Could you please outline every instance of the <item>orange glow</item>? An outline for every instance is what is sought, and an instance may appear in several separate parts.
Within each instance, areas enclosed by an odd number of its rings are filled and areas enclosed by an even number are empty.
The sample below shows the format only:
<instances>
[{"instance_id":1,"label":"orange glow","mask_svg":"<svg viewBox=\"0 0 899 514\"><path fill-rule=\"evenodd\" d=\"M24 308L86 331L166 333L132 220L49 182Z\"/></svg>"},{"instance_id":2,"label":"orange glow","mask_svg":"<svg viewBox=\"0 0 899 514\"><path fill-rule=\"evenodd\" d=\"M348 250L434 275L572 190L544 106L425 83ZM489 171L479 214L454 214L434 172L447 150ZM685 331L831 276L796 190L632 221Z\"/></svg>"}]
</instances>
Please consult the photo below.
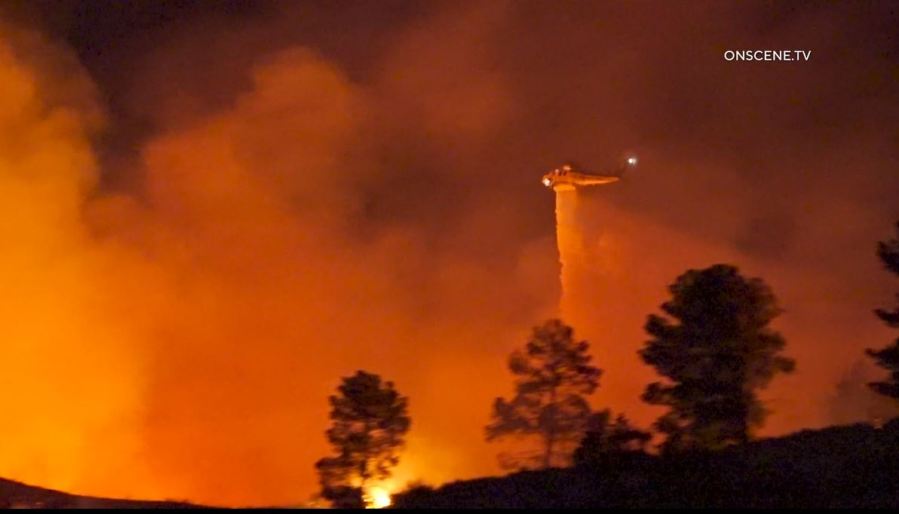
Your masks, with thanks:
<instances>
[{"instance_id":1,"label":"orange glow","mask_svg":"<svg viewBox=\"0 0 899 514\"><path fill-rule=\"evenodd\" d=\"M489 271L464 260L429 256L420 235L401 226L386 226L364 243L348 237L348 222L357 208L351 184L375 176L364 167L350 167L343 156L367 121L363 97L336 68L310 51L289 49L254 68L254 86L229 108L158 135L142 151L143 185L136 196L99 191L90 137L97 121L89 84L75 62L62 61L73 82L61 84L84 105L55 104L54 85L29 63L27 44L15 56L3 45L24 43L5 33L0 38L0 134L0 171L2 257L0 263L6 289L1 304L5 391L0 403L9 420L1 434L14 445L0 455L0 476L79 493L133 497L185 499L217 505L295 504L309 498L318 488L313 463L326 453L327 399L340 376L360 367L382 374L412 399L413 432L397 476L438 482L497 470L481 432L491 398L507 384L500 370L506 354L538 314L514 304L495 310L500 322L477 315L513 291L537 297L543 284L519 279L545 267L522 262L522 276L501 284ZM496 291L471 302L471 286L494 282ZM461 341L499 341L468 352L450 351ZM486 378L478 383L456 384L459 377L474 372ZM63 52L34 41L44 56ZM431 262L434 268L414 269L418 262ZM425 285L426 303L416 290Z\"/></svg>"},{"instance_id":2,"label":"orange glow","mask_svg":"<svg viewBox=\"0 0 899 514\"><path fill-rule=\"evenodd\" d=\"M389 507L392 503L391 498L391 494L388 490L381 486L375 486L368 489L365 499L367 508L379 509Z\"/></svg>"},{"instance_id":3,"label":"orange glow","mask_svg":"<svg viewBox=\"0 0 899 514\"><path fill-rule=\"evenodd\" d=\"M686 182L678 170L652 176L651 155L640 152L642 185L626 179L595 192L556 190L556 234L551 234L549 201L534 175L520 179L504 166L508 155L566 148L562 136L543 145L512 130L527 121L520 106L534 101L500 67L510 56L490 51L508 18L504 2L488 2L428 20L396 38L365 82L352 77L340 64L304 47L286 45L245 56L250 68L202 77L202 88L241 84L223 103L165 95L190 81L153 60L136 81L130 107L151 113L152 132L139 142L131 160L101 169L97 135L106 127L99 93L72 52L33 35L0 26L0 401L0 476L83 494L193 501L226 506L302 504L319 489L313 463L327 454L328 398L341 378L360 368L382 375L410 398L411 430L394 477L375 495L383 503L413 480L440 483L500 473L495 446L483 441L492 400L513 387L504 364L535 324L559 313L586 340L604 373L594 401L647 426L657 413L638 399L653 375L635 354L645 339L643 323L666 297L665 286L687 268L728 261L769 282L788 311L779 322L798 365L796 375L775 381L767 395L774 410L766 434L825 424L833 385L866 345L890 339L869 311L893 291L848 284L822 266L808 265L820 257L815 251L784 262L745 253L731 242L744 198L711 199L708 191L743 191L745 186L711 165ZM803 243L845 237L840 227L876 226L880 219L819 190L820 200L798 214ZM403 136L424 133L436 156L468 189L463 193L432 187L427 162L419 168ZM667 220L680 208L705 201L715 237L687 231ZM448 219L419 220L419 204L461 205ZM598 134L576 124L568 131L592 149ZM879 274L867 248L849 256ZM533 197L510 198L516 183L533 185ZM99 180L109 174L127 177L120 191ZM576 87L596 99L615 91ZM620 83L603 76L597 83L605 88ZM646 206L663 205L653 217ZM423 176L421 190L408 185Z\"/></svg>"}]
</instances>

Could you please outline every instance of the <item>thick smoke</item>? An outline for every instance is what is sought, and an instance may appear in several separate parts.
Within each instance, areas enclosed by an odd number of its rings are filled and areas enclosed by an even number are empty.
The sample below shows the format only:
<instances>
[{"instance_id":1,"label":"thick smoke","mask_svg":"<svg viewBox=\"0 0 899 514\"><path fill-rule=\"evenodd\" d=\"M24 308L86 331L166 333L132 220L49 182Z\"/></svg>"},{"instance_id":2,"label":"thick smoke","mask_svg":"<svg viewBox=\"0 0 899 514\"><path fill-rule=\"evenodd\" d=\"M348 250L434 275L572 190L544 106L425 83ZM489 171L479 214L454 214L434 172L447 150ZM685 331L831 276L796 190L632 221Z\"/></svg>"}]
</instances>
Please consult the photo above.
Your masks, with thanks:
<instances>
[{"instance_id":1,"label":"thick smoke","mask_svg":"<svg viewBox=\"0 0 899 514\"><path fill-rule=\"evenodd\" d=\"M898 216L894 125L899 104L889 71L897 48L881 35L889 24L888 9L813 3L778 13L754 5L640 3L391 3L389 9L289 2L268 5L251 18L196 14L118 46L99 57L79 47L80 66L72 51L10 28L0 34L0 192L3 202L3 334L6 425L0 475L95 494L186 498L218 504L270 504L303 501L316 489L313 461L326 454L327 398L342 377L360 368L382 374L411 398L412 432L397 479L437 482L497 472L495 449L482 441L491 399L510 389L504 358L541 319L556 312L559 292L552 195L538 184L541 173L569 158L602 169L628 150L640 154L641 167L620 183L584 192L577 207L586 255L602 255L601 268L583 272L575 329L590 341L605 372L595 404L612 406L648 424L654 414L637 399L653 373L637 360L644 318L665 298L665 286L686 269L724 261L767 279L786 311L779 323L799 371L771 386L768 434L834 422L840 379L861 380L850 368L865 347L885 344L890 336L870 312L894 291L872 253ZM724 49L784 47L813 50L810 63L727 63Z\"/></svg>"},{"instance_id":2,"label":"thick smoke","mask_svg":"<svg viewBox=\"0 0 899 514\"><path fill-rule=\"evenodd\" d=\"M82 220L84 204L97 181L97 168L88 137L101 126L102 114L95 101L96 92L69 53L47 44L34 34L0 26L0 195L2 199L0 232L3 248L0 266L4 288L0 318L3 363L0 405L6 419L0 435L5 443L0 460L3 476L73 488L97 478L113 491L125 491L114 475L136 477L129 468L140 439L132 427L139 417L140 396L146 376L139 326L145 315L130 311L125 300L134 291L128 281L133 264L116 246L95 242ZM102 450L104 469L93 467L99 446Z\"/></svg>"},{"instance_id":3,"label":"thick smoke","mask_svg":"<svg viewBox=\"0 0 899 514\"><path fill-rule=\"evenodd\" d=\"M326 453L327 398L342 377L361 367L384 375L411 397L415 428L398 479L446 480L494 469L493 459L470 458L490 451L480 436L491 398L506 385L501 366L506 353L554 303L541 270L554 268L551 236L510 250L511 266L481 262L466 250L478 241L496 237L514 218L513 209L500 216L479 198L457 191L472 209L468 216L444 223L440 216L419 227L405 209L420 203L431 178L377 163L405 158L390 138L422 125L438 127L447 113L417 107L403 116L389 112L405 85L361 86L352 83L339 68L307 47L291 46L258 56L247 70L248 84L229 104L190 116L155 120L166 125L144 141L131 169L111 171L138 175L126 193L98 190L86 124L66 126L81 162L55 149L53 135L33 141L36 154L60 160L42 165L58 184L29 179L10 195L44 217L29 223L47 227L46 249L16 244L26 259L90 257L90 269L74 268L63 281L44 269L38 276L57 285L58 291L36 288L75 312L51 310L42 295L13 309L22 327L48 331L44 350L30 346L25 356L9 355L29 380L47 382L42 369L24 365L27 359L60 358L71 368L64 381L93 389L68 402L69 408L94 408L85 420L68 418L59 396L22 395L37 410L53 413L48 422L82 451L22 445L22 457L3 468L4 475L83 492L183 498L220 504L277 503L303 501L316 487L312 463ZM469 120L443 134L461 142L496 129L475 111ZM38 445L43 442L29 412L12 409ZM12 132L44 122L36 111L13 121ZM459 91L461 100L494 93L489 88ZM127 440L127 448L102 438L106 432ZM12 381L15 389L35 390L34 384ZM107 337L115 343L109 356L102 352ZM37 462L42 458L56 465L45 471ZM80 298L79 285L98 297ZM21 310L48 321L24 319ZM471 455L460 454L459 448L479 448ZM22 340L29 334L12 333L7 339ZM67 315L79 322L67 327Z\"/></svg>"}]
</instances>

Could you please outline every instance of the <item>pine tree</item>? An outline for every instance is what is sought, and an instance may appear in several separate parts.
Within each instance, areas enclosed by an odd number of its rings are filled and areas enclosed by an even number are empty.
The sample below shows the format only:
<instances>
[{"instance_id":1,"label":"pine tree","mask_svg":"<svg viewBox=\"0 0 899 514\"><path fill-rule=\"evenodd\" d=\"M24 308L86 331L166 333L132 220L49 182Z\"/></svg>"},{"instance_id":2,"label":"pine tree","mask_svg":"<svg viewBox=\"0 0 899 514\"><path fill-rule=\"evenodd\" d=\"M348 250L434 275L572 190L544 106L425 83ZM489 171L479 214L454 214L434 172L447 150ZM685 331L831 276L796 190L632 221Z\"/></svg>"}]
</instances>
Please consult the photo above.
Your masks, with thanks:
<instances>
[{"instance_id":1,"label":"pine tree","mask_svg":"<svg viewBox=\"0 0 899 514\"><path fill-rule=\"evenodd\" d=\"M594 392L598 385L601 370L591 365L587 342L574 340L573 329L554 318L535 328L523 351L515 351L510 357L508 366L515 378L515 395L510 401L498 397L494 403L491 423L486 427L487 441L514 435L519 435L539 438L542 448L538 461L542 467L567 464L568 458L582 436L591 410L586 397Z\"/></svg>"},{"instance_id":2,"label":"pine tree","mask_svg":"<svg viewBox=\"0 0 899 514\"><path fill-rule=\"evenodd\" d=\"M866 353L874 359L878 365L886 369L889 373L888 380L870 383L869 386L878 393L892 398L899 399L899 337L891 345L879 350L867 349ZM897 237L888 241L878 242L877 254L886 269L894 274L899 275L899 223L896 224ZM876 309L875 314L891 328L899 328L899 305L894 310Z\"/></svg>"},{"instance_id":3,"label":"pine tree","mask_svg":"<svg viewBox=\"0 0 899 514\"><path fill-rule=\"evenodd\" d=\"M330 500L338 507L361 507L364 493L370 480L381 480L389 477L391 470L398 462L398 452L404 444L404 437L411 423L407 413L407 398L401 396L395 390L392 382L382 382L380 376L358 370L354 376L344 378L338 389L338 394L330 396L332 427L325 433L336 455L320 459L316 464L322 488L322 496Z\"/></svg>"},{"instance_id":4,"label":"pine tree","mask_svg":"<svg viewBox=\"0 0 899 514\"><path fill-rule=\"evenodd\" d=\"M777 354L786 346L783 337L767 326L780 312L773 293L760 278L744 279L733 266L719 264L703 270L690 270L681 276L668 288L673 297L660 307L672 319L650 314L645 329L653 337L640 352L642 359L668 381L650 384L642 396L647 403L670 407L654 426L668 436L664 448L669 451L690 448L715 449L734 443L745 443L751 438L753 428L761 425L767 414L755 392L767 385L776 373L794 371L794 361Z\"/></svg>"}]
</instances>

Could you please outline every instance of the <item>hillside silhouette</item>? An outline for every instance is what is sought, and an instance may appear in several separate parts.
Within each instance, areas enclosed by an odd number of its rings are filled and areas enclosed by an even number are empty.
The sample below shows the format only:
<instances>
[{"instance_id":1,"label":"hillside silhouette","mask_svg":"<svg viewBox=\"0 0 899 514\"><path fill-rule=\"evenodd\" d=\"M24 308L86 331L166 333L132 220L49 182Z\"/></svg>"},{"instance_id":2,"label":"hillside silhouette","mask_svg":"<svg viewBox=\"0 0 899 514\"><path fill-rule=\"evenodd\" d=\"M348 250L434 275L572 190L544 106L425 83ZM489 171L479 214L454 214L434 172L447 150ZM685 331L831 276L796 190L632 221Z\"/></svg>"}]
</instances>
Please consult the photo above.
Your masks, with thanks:
<instances>
[{"instance_id":1,"label":"hillside silhouette","mask_svg":"<svg viewBox=\"0 0 899 514\"><path fill-rule=\"evenodd\" d=\"M510 508L705 507L892 508L899 507L899 494L894 477L899 476L899 422L899 417L879 428L864 423L814 430L805 430L783 437L763 439L718 451L661 456L633 452L598 462L573 467L518 472L507 476L453 482L435 489L419 486L395 496L394 506L400 508Z\"/></svg>"},{"instance_id":2,"label":"hillside silhouette","mask_svg":"<svg viewBox=\"0 0 899 514\"><path fill-rule=\"evenodd\" d=\"M187 503L170 501L149 501L117 499L75 495L45 488L27 485L20 482L0 478L0 509L26 508L57 509L171 509L200 508L200 506Z\"/></svg>"}]
</instances>

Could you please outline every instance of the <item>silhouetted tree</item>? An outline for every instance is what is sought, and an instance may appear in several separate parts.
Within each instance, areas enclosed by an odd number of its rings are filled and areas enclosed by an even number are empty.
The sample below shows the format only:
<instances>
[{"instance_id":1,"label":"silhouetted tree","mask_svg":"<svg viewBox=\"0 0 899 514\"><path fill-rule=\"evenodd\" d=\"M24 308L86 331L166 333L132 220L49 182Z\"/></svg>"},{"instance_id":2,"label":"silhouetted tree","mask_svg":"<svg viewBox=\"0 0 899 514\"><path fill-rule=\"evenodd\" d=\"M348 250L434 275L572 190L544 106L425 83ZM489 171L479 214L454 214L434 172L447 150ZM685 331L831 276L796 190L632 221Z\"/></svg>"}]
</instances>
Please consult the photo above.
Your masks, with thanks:
<instances>
[{"instance_id":1,"label":"silhouetted tree","mask_svg":"<svg viewBox=\"0 0 899 514\"><path fill-rule=\"evenodd\" d=\"M604 462L626 454L643 452L651 437L650 433L642 431L631 425L625 416L620 414L613 421L610 410L606 409L591 415L587 425L587 430L581 443L574 454L574 463L580 465Z\"/></svg>"},{"instance_id":2,"label":"silhouetted tree","mask_svg":"<svg viewBox=\"0 0 899 514\"><path fill-rule=\"evenodd\" d=\"M598 385L601 370L591 365L588 353L589 344L585 341L575 341L572 328L556 318L533 329L533 334L523 351L514 351L507 365L515 378L515 396L509 401L498 397L494 403L491 422L486 428L487 441L511 435L540 437L542 449L540 460L543 467L564 463L583 434L591 410L585 397L594 392Z\"/></svg>"},{"instance_id":3,"label":"silhouetted tree","mask_svg":"<svg viewBox=\"0 0 899 514\"><path fill-rule=\"evenodd\" d=\"M794 360L777 355L786 346L783 337L767 326L780 312L773 293L760 278L745 279L734 266L719 264L703 270L689 270L668 287L673 297L660 308L675 321L656 315L649 315L645 328L652 337L640 352L641 358L669 381L649 384L642 397L649 404L669 406L670 410L655 423L657 429L668 436L664 446L665 450L696 449L716 449L732 443L745 443L750 439L752 429L762 424L767 413L756 396L756 391L766 386L777 372L793 372Z\"/></svg>"},{"instance_id":4,"label":"silhouetted tree","mask_svg":"<svg viewBox=\"0 0 899 514\"><path fill-rule=\"evenodd\" d=\"M335 452L334 456L320 459L316 464L322 488L322 496L330 501L337 507L363 507L363 494L369 479L381 480L388 477L392 468L398 463L398 452L404 444L404 437L410 426L410 419L407 414L407 398L401 396L395 390L392 382L382 382L380 376L358 370L354 376L344 378L338 389L338 394L330 396L332 427L325 433Z\"/></svg>"},{"instance_id":5,"label":"silhouetted tree","mask_svg":"<svg viewBox=\"0 0 899 514\"><path fill-rule=\"evenodd\" d=\"M891 345L879 350L867 349L866 353L874 359L878 365L886 369L890 374L886 381L873 382L868 385L876 392L889 397L899 399L899 337ZM885 267L894 274L899 275L899 222L896 226L897 238L888 241L878 242L877 254ZM874 312L891 328L899 328L899 305L893 310L878 309Z\"/></svg>"}]
</instances>

